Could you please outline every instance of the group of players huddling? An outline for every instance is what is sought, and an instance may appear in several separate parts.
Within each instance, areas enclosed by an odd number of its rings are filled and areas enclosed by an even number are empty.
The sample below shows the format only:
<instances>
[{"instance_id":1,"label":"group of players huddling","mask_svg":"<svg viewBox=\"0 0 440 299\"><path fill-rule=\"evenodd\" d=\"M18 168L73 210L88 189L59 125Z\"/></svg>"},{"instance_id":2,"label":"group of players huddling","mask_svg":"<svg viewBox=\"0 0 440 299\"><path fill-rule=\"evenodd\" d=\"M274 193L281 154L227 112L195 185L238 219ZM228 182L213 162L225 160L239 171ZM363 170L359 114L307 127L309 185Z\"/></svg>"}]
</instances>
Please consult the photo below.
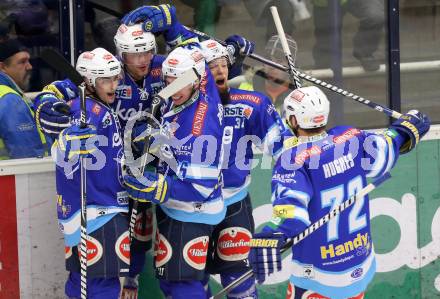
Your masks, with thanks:
<instances>
[{"instance_id":1,"label":"group of players huddling","mask_svg":"<svg viewBox=\"0 0 440 299\"><path fill-rule=\"evenodd\" d=\"M86 87L86 128L80 126L81 110L77 87L67 79L50 83L35 99L36 122L40 129L55 140L52 150L56 165L57 212L66 247L66 267L69 272L64 291L68 298L81 298L81 279L78 246L80 242L80 183L79 156L87 160L87 231L88 237L87 298L137 298L137 277L145 265L145 254L154 243L154 268L163 294L168 298L209 298L211 294L208 283L211 274L220 274L221 284L227 286L248 270L253 269L255 275L230 290L227 298L258 298L255 280L261 283L270 275L281 269L281 249L285 243L366 185L368 177L380 177L394 166L400 153L410 152L429 129L430 123L427 116L415 110L405 114L381 134L373 134L346 125L326 129L330 109L327 97L319 88L312 86L296 89L285 98L282 120L267 95L257 92L230 88L227 80L239 74L243 58L253 52L254 45L243 37L234 35L226 39L227 48L213 40L202 41L177 21L175 8L169 5L139 7L125 16L114 38L117 51L116 56L101 48L82 53L77 59L76 70L83 76ZM375 272L374 250L370 231L368 195L293 248L288 298L306 298L311 294L320 294L324 298L362 298ZM253 145L274 158L272 185L273 218L259 233L255 233L249 189ZM160 115L138 117L141 112L151 112L153 98L164 88L192 70L196 73L197 79L161 103ZM141 157L145 148L156 157L136 176L124 163L128 151L135 157ZM171 51L167 57L156 54L155 36L163 35ZM129 235L130 214L135 201L138 213L134 231ZM160 140L159 146L145 146L145 141L154 144L154 139ZM148 128L149 138L139 138Z\"/></svg>"}]
</instances>

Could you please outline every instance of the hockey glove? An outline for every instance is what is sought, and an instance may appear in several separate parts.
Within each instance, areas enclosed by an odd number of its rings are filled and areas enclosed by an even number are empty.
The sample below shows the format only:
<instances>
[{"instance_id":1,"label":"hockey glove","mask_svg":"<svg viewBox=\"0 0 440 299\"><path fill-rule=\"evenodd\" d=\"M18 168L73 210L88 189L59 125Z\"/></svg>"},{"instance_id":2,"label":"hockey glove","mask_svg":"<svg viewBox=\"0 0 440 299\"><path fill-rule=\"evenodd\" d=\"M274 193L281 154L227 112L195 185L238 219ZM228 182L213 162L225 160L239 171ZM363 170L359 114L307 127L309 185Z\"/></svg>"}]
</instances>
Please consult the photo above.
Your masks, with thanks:
<instances>
[{"instance_id":1,"label":"hockey glove","mask_svg":"<svg viewBox=\"0 0 440 299\"><path fill-rule=\"evenodd\" d=\"M98 139L96 133L96 129L91 126L87 126L86 128L82 128L77 125L72 125L72 126L62 131L59 136L58 143L58 148L64 155L64 160L71 160L75 159L79 156L86 157L92 157L93 152L97 151L98 143Z\"/></svg>"},{"instance_id":2,"label":"hockey glove","mask_svg":"<svg viewBox=\"0 0 440 299\"><path fill-rule=\"evenodd\" d=\"M281 270L281 264L282 260L281 255L281 250L286 242L285 234L274 232L263 232L254 234L250 242L249 260L251 264L255 277L260 284L264 282L267 276Z\"/></svg>"},{"instance_id":3,"label":"hockey glove","mask_svg":"<svg viewBox=\"0 0 440 299\"><path fill-rule=\"evenodd\" d=\"M78 90L77 86L72 83L69 79L55 81L47 85L43 88L43 92L50 92L54 94L58 99L63 100L66 102L79 96Z\"/></svg>"},{"instance_id":4,"label":"hockey glove","mask_svg":"<svg viewBox=\"0 0 440 299\"><path fill-rule=\"evenodd\" d=\"M132 145L134 152L138 155L142 155L145 147L145 144L149 139L151 144L151 139L155 136L159 134L159 122L149 118L146 119L142 119L136 122L133 127L132 134Z\"/></svg>"},{"instance_id":5,"label":"hockey glove","mask_svg":"<svg viewBox=\"0 0 440 299\"><path fill-rule=\"evenodd\" d=\"M55 139L57 138L60 132L70 126L70 106L63 101L58 99L53 93L49 93L45 92L38 95L34 100L34 104L36 108L35 115L36 122L37 126L41 131Z\"/></svg>"},{"instance_id":6,"label":"hockey glove","mask_svg":"<svg viewBox=\"0 0 440 299\"><path fill-rule=\"evenodd\" d=\"M160 204L165 203L168 199L169 195L169 191L168 184L169 178L161 174L158 174L148 171L144 173L144 177L139 179L131 175L124 176L124 179L127 193L131 199L141 202L151 202L156 204Z\"/></svg>"},{"instance_id":7,"label":"hockey glove","mask_svg":"<svg viewBox=\"0 0 440 299\"><path fill-rule=\"evenodd\" d=\"M401 136L405 138L405 142L403 144L400 148L400 153L404 154L410 151L417 145L420 140L428 131L430 127L430 121L427 115L422 113L417 110L412 110L407 113L403 115L391 125L389 129L397 131Z\"/></svg>"},{"instance_id":8,"label":"hockey glove","mask_svg":"<svg viewBox=\"0 0 440 299\"><path fill-rule=\"evenodd\" d=\"M236 60L239 58L243 59L243 56L248 56L254 52L255 44L241 36L237 35L233 35L228 37L225 41L227 45L227 49L232 59L233 56L234 60Z\"/></svg>"},{"instance_id":9,"label":"hockey glove","mask_svg":"<svg viewBox=\"0 0 440 299\"><path fill-rule=\"evenodd\" d=\"M176 18L176 12L175 7L167 4L162 4L158 6L143 6L136 9L132 11L126 15L122 18L122 22L127 25L132 25L143 21L142 29L147 32L157 33L161 33L171 28L175 22Z\"/></svg>"}]
</instances>

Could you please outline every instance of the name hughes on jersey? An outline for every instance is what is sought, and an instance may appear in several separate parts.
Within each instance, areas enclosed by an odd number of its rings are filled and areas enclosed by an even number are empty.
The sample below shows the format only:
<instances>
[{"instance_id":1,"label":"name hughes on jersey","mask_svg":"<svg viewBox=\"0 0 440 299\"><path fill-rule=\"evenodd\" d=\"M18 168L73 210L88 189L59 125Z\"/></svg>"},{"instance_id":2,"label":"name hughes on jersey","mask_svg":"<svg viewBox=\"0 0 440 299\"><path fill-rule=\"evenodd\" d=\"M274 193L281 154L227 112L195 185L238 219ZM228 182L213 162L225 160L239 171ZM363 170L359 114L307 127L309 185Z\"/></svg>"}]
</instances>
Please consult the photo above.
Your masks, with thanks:
<instances>
[{"instance_id":1,"label":"name hughes on jersey","mask_svg":"<svg viewBox=\"0 0 440 299\"><path fill-rule=\"evenodd\" d=\"M323 165L323 170L325 178L327 178L335 176L335 175L343 173L349 169L354 167L354 160L351 153L346 154L341 157Z\"/></svg>"}]
</instances>

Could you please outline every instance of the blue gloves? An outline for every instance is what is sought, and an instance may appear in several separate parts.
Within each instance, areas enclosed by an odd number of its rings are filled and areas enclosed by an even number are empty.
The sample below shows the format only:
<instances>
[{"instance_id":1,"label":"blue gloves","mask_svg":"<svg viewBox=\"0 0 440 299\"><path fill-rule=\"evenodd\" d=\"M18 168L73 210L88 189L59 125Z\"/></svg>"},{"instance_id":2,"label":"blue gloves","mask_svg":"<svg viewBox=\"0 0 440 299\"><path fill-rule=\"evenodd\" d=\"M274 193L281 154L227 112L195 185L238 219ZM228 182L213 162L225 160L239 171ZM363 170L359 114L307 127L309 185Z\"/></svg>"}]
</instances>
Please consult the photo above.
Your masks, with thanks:
<instances>
[{"instance_id":1,"label":"blue gloves","mask_svg":"<svg viewBox=\"0 0 440 299\"><path fill-rule=\"evenodd\" d=\"M250 250L248 258L252 267L255 276L259 284L264 282L267 276L281 270L281 261L282 263L281 250L287 241L284 234L276 232L263 232L254 234L250 242Z\"/></svg>"},{"instance_id":2,"label":"blue gloves","mask_svg":"<svg viewBox=\"0 0 440 299\"><path fill-rule=\"evenodd\" d=\"M141 202L151 202L157 204L161 204L166 202L169 198L169 192L168 183L170 179L161 174L156 173L148 171L146 171L143 177L139 179L131 175L125 175L124 178L127 193L131 199Z\"/></svg>"},{"instance_id":3,"label":"blue gloves","mask_svg":"<svg viewBox=\"0 0 440 299\"><path fill-rule=\"evenodd\" d=\"M36 107L35 116L37 126L41 131L55 139L57 138L60 132L70 126L70 106L63 101L59 99L52 93L41 93L34 99L34 103Z\"/></svg>"},{"instance_id":4,"label":"blue gloves","mask_svg":"<svg viewBox=\"0 0 440 299\"><path fill-rule=\"evenodd\" d=\"M171 28L175 24L176 16L176 12L175 7L171 6L168 4L163 4L158 6L143 6L136 9L125 15L122 19L122 23L128 25L132 25L136 23L143 22L142 29L147 32L158 33L163 32Z\"/></svg>"},{"instance_id":5,"label":"blue gloves","mask_svg":"<svg viewBox=\"0 0 440 299\"><path fill-rule=\"evenodd\" d=\"M241 36L237 35L233 35L228 37L225 41L227 45L227 49L231 56L235 58L235 59L240 58L244 56L248 56L254 52L255 44Z\"/></svg>"},{"instance_id":6,"label":"blue gloves","mask_svg":"<svg viewBox=\"0 0 440 299\"><path fill-rule=\"evenodd\" d=\"M79 94L77 86L72 82L68 79L63 80L55 81L44 87L42 91L45 92L50 92L54 94L58 99L63 100L66 102L79 96Z\"/></svg>"},{"instance_id":7,"label":"blue gloves","mask_svg":"<svg viewBox=\"0 0 440 299\"><path fill-rule=\"evenodd\" d=\"M430 121L428 116L416 110L412 110L407 113L403 115L391 125L389 129L397 131L401 136L405 138L405 142L403 144L400 148L400 153L404 154L412 150L417 145L420 140L428 131L430 127Z\"/></svg>"},{"instance_id":8,"label":"blue gloves","mask_svg":"<svg viewBox=\"0 0 440 299\"><path fill-rule=\"evenodd\" d=\"M96 151L98 147L98 142L97 133L95 128L91 126L87 126L86 128L81 128L77 125L73 125L66 129L61 132L58 141L58 147L64 155L64 161L75 159L79 156L86 157L93 157L92 153Z\"/></svg>"}]
</instances>

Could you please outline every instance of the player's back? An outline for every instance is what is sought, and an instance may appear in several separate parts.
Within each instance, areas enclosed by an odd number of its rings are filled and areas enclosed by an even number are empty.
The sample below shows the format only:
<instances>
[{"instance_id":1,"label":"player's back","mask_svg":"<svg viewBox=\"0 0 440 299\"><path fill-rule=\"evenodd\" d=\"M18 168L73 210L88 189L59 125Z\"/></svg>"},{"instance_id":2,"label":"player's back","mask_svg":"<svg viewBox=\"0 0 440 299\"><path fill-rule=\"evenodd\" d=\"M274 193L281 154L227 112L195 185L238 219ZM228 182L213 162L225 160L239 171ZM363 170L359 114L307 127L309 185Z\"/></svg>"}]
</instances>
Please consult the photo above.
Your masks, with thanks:
<instances>
[{"instance_id":1,"label":"player's back","mask_svg":"<svg viewBox=\"0 0 440 299\"><path fill-rule=\"evenodd\" d=\"M274 170L273 185L277 192L274 208L275 213L289 212L282 197L290 198L290 203L294 202L294 208L290 210L298 219L302 219L296 227L295 235L319 219L363 188L366 184L364 144L367 135L362 131L349 127L336 127L323 134L314 141L302 143L294 142L290 145L290 149L285 149ZM349 294L357 294L363 291L375 272L375 261L369 226L369 212L368 197L366 196L305 239L293 248L293 263L291 280L294 284L306 289L312 289L322 294L333 294L332 298Z\"/></svg>"}]
</instances>

